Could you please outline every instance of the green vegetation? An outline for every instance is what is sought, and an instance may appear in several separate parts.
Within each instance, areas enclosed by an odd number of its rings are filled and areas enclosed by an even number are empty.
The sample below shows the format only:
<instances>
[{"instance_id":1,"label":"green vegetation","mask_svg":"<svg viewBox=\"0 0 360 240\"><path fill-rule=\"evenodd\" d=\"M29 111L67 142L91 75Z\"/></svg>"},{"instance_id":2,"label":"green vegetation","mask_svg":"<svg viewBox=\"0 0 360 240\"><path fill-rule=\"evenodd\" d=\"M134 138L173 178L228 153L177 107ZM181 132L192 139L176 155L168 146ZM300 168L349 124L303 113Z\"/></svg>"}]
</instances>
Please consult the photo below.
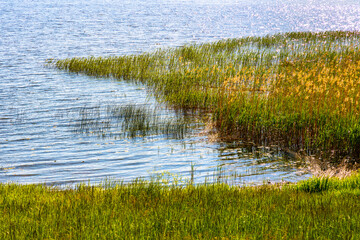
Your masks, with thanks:
<instances>
[{"instance_id":1,"label":"green vegetation","mask_svg":"<svg viewBox=\"0 0 360 240\"><path fill-rule=\"evenodd\" d=\"M219 183L193 186L190 181L186 184L179 185L176 180L167 185L160 179L148 182L138 181L128 184L106 182L102 187L79 185L73 189L60 189L38 185L0 184L0 239L7 239L360 239L360 172L344 179L328 178L313 178L294 185L267 185L256 187L240 187Z\"/></svg>"},{"instance_id":2,"label":"green vegetation","mask_svg":"<svg viewBox=\"0 0 360 240\"><path fill-rule=\"evenodd\" d=\"M176 139L182 139L194 129L200 125L194 121L190 121L188 118L192 116L183 116L180 114L171 118L167 118L161 117L161 110L156 108L150 109L145 105L137 105L129 104L127 105L120 105L100 107L85 107L80 110L79 117L73 125L75 132L91 135L96 135L103 138L112 138L116 139L123 138L128 138L132 139L140 137L141 138L154 135L162 135L167 138Z\"/></svg>"},{"instance_id":3,"label":"green vegetation","mask_svg":"<svg viewBox=\"0 0 360 240\"><path fill-rule=\"evenodd\" d=\"M360 32L334 32L312 33L304 32L279 34L270 36L233 39L198 45L193 45L130 56L75 58L49 61L50 65L72 72L136 82L148 86L156 97L173 108L211 114L213 123L221 138L229 138L265 145L272 145L335 162L345 158L354 164L360 157ZM78 185L75 189L61 189L38 185L0 184L0 239L246 239L360 239L360 171L345 179L316 177L294 184L266 185L255 187L240 187L219 182L208 184L193 185L192 180L184 183L175 178L170 182L161 178L148 181L137 180L128 184L107 182L99 186ZM168 123L149 110L132 106L109 109L110 121L119 121L121 130L130 138L153 133L181 137L188 131L187 123L181 119ZM110 123L84 113L84 121L80 121L79 130L88 133L101 128L99 135L105 133Z\"/></svg>"},{"instance_id":4,"label":"green vegetation","mask_svg":"<svg viewBox=\"0 0 360 240\"><path fill-rule=\"evenodd\" d=\"M48 61L52 65L68 71L101 77L108 77L145 84L151 89L154 95L174 108L200 110L212 113L212 121L221 138L229 138L264 145L276 145L283 148L335 162L346 159L354 164L360 157L360 65L359 32L324 32L320 33L300 32L298 33L287 33L261 37L251 37L224 40L212 43L185 46L180 48L159 50L152 53L114 57L99 57L77 58Z\"/></svg>"}]
</instances>

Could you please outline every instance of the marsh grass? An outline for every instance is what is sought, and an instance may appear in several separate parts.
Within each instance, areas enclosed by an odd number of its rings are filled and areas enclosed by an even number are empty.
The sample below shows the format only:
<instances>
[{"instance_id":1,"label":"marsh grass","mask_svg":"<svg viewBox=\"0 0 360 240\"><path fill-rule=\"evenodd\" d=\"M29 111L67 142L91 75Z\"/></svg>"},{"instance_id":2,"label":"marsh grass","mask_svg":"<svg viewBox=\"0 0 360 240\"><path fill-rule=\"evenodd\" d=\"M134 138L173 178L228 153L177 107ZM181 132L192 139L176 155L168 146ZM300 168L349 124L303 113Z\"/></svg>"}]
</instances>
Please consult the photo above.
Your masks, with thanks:
<instances>
[{"instance_id":1,"label":"marsh grass","mask_svg":"<svg viewBox=\"0 0 360 240\"><path fill-rule=\"evenodd\" d=\"M94 107L84 107L80 109L78 119L75 119L72 124L74 132L90 135L95 135L102 138L107 138L120 139L125 138L132 139L149 137L154 136L162 136L168 139L182 139L190 134L195 129L201 125L193 118L190 122L191 115L179 113L175 116L170 116L169 112L166 111L159 108L152 108L146 105L127 104L129 105L109 105L105 107L96 106Z\"/></svg>"},{"instance_id":2,"label":"marsh grass","mask_svg":"<svg viewBox=\"0 0 360 240\"><path fill-rule=\"evenodd\" d=\"M224 40L216 42L160 50L150 53L113 57L96 57L49 60L49 64L60 69L100 77L107 77L136 82L147 85L158 99L175 108L186 109L201 109L212 114L212 121L219 134L218 138L239 140L264 145L277 145L283 148L335 162L339 162L345 158L354 163L360 159L360 83L359 78L360 64L359 33L337 31L316 33L306 32L285 33L260 37L250 37Z\"/></svg>"},{"instance_id":3,"label":"marsh grass","mask_svg":"<svg viewBox=\"0 0 360 240\"><path fill-rule=\"evenodd\" d=\"M327 178L313 178L294 185L266 185L255 187L242 187L230 186L221 182L204 185L193 185L190 181L187 185L163 184L161 178L150 181L136 180L129 184L106 182L100 186L78 185L72 189L61 189L38 185L0 184L0 239L7 239L360 239L360 173L345 179Z\"/></svg>"}]
</instances>

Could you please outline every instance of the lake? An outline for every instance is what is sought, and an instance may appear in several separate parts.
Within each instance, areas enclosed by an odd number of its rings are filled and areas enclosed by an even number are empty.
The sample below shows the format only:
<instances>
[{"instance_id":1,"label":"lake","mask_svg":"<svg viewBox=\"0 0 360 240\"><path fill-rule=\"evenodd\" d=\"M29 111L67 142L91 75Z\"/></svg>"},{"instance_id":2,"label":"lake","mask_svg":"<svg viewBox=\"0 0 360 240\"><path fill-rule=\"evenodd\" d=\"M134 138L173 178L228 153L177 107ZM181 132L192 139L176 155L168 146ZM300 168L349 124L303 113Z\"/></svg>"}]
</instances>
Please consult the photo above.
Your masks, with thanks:
<instances>
[{"instance_id":1,"label":"lake","mask_svg":"<svg viewBox=\"0 0 360 240\"><path fill-rule=\"evenodd\" d=\"M325 0L258 0L162 1L136 0L116 1L112 0L66 1L41 0L37 1L0 1L0 182L41 183L52 185L68 185L84 182L97 183L105 179L121 180L127 182L139 177L147 179L161 173L189 178L194 168L194 182L212 181L224 175L239 175L236 184L260 184L264 182L299 181L312 175L303 169L303 164L280 150L244 145L240 143L225 143L211 141L204 132L204 126L199 124L183 138L169 138L161 134L135 138L104 136L79 129L79 123L84 122L84 112L100 121L107 120L107 109L116 106L139 105L157 109L165 119L177 118L178 113L157 102L143 86L107 79L101 79L68 73L45 67L46 59L88 56L110 56L140 53L168 47L178 47L185 44L209 42L227 38L254 36L295 31L360 30L360 2L356 0L329 1ZM117 131L116 126L111 126L111 131Z\"/></svg>"}]
</instances>

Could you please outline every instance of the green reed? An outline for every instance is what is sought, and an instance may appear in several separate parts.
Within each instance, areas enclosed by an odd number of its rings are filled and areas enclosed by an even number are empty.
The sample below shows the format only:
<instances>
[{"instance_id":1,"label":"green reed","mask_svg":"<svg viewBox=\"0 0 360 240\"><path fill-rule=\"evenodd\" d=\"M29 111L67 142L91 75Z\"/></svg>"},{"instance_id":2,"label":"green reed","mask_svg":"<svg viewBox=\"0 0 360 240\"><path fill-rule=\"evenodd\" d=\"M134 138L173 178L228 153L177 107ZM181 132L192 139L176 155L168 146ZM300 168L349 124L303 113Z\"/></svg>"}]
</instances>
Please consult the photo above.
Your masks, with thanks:
<instances>
[{"instance_id":1,"label":"green reed","mask_svg":"<svg viewBox=\"0 0 360 240\"><path fill-rule=\"evenodd\" d=\"M190 121L191 115L183 116L185 115L180 113L175 116L161 116L161 109L157 108L150 108L149 106L143 105L127 104L129 105L111 105L104 107L97 106L95 107L85 107L80 110L78 119L75 119L73 124L74 132L90 135L95 135L104 138L112 138L117 139L124 138L128 138L132 139L160 135L170 139L182 139L190 134L194 129L199 127L200 124L196 122L194 118ZM163 110L163 115L169 113Z\"/></svg>"},{"instance_id":2,"label":"green reed","mask_svg":"<svg viewBox=\"0 0 360 240\"><path fill-rule=\"evenodd\" d=\"M199 109L212 114L212 120L219 133L220 138L235 139L263 144L274 144L295 151L328 159L335 162L347 157L352 163L358 161L360 154L360 86L359 75L360 65L359 32L336 32L315 33L307 32L286 33L259 37L251 37L223 40L216 42L197 45L189 45L178 48L163 49L148 53L115 57L96 57L50 60L49 64L60 69L100 77L107 77L136 82L147 85L158 99L165 102L172 107L182 109Z\"/></svg>"},{"instance_id":3,"label":"green reed","mask_svg":"<svg viewBox=\"0 0 360 240\"><path fill-rule=\"evenodd\" d=\"M148 182L138 180L129 184L106 182L101 186L79 185L71 189L59 189L40 185L0 184L0 239L7 239L360 239L360 174L358 173L342 180L334 178L313 178L294 185L266 185L255 187L237 187L219 183L203 185L194 185L190 182L185 185L162 185L161 179Z\"/></svg>"}]
</instances>

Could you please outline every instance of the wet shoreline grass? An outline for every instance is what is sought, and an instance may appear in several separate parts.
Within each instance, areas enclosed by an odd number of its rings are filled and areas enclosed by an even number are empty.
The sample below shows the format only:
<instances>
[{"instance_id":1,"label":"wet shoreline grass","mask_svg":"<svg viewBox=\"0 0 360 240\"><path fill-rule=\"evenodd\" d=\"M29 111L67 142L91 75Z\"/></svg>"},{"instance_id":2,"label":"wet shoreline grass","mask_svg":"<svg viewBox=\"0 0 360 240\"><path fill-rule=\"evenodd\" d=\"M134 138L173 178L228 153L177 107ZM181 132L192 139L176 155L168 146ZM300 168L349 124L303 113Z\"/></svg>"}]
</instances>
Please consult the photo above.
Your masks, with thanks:
<instances>
[{"instance_id":1,"label":"wet shoreline grass","mask_svg":"<svg viewBox=\"0 0 360 240\"><path fill-rule=\"evenodd\" d=\"M7 239L358 239L360 235L360 172L344 179L332 178L312 178L295 184L283 185L266 185L255 187L240 187L219 183L194 186L190 181L185 185L163 185L160 179L148 182L136 181L129 184L114 184L107 182L101 186L80 185L72 189L60 189L40 185L0 184L0 239Z\"/></svg>"},{"instance_id":2,"label":"wet shoreline grass","mask_svg":"<svg viewBox=\"0 0 360 240\"><path fill-rule=\"evenodd\" d=\"M262 37L250 37L224 40L216 42L159 50L151 53L114 57L96 57L49 60L50 65L67 71L100 77L110 77L122 80L136 82L147 85L158 99L165 102L172 107L180 109L198 109L212 114L212 121L221 139L239 140L264 145L275 145L306 155L311 155L329 162L339 163L345 159L351 163L356 163L360 157L360 77L358 73L360 69L360 32L298 32L279 34Z\"/></svg>"}]
</instances>

